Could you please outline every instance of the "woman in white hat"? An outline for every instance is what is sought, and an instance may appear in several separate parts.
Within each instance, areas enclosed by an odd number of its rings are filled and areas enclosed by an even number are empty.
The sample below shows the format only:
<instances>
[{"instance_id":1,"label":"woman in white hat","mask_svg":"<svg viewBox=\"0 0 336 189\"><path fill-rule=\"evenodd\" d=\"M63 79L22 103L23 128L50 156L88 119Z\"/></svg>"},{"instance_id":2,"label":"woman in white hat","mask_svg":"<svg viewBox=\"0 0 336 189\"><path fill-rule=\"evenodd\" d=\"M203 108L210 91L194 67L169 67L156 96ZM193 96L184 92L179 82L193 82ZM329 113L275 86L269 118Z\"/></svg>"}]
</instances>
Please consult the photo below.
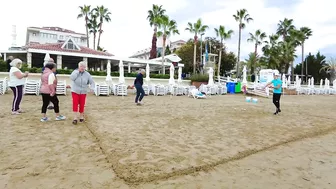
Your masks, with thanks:
<instances>
[{"instance_id":1,"label":"woman in white hat","mask_svg":"<svg viewBox=\"0 0 336 189\"><path fill-rule=\"evenodd\" d=\"M19 59L15 59L11 61L10 65L11 67L9 73L9 86L13 92L14 98L13 97L12 109L12 113L13 115L17 115L23 112L20 108L20 104L22 99L23 93L23 89L25 82L25 78L28 77L28 72L22 73L20 69L22 65L22 61Z\"/></svg>"}]
</instances>

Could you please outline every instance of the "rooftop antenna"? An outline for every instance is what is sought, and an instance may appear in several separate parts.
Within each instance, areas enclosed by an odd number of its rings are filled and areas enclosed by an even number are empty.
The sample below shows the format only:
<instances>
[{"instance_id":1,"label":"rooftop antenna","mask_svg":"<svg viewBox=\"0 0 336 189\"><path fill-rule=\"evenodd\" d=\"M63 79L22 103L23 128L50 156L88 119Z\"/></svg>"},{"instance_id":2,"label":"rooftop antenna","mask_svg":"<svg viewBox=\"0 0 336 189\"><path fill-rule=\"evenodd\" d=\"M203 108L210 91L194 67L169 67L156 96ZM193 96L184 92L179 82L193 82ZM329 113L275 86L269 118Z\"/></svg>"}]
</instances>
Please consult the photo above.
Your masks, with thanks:
<instances>
[{"instance_id":1,"label":"rooftop antenna","mask_svg":"<svg viewBox=\"0 0 336 189\"><path fill-rule=\"evenodd\" d=\"M12 38L12 43L11 47L16 47L17 46L16 41L17 34L16 31L16 25L12 25L12 36L11 34Z\"/></svg>"}]
</instances>

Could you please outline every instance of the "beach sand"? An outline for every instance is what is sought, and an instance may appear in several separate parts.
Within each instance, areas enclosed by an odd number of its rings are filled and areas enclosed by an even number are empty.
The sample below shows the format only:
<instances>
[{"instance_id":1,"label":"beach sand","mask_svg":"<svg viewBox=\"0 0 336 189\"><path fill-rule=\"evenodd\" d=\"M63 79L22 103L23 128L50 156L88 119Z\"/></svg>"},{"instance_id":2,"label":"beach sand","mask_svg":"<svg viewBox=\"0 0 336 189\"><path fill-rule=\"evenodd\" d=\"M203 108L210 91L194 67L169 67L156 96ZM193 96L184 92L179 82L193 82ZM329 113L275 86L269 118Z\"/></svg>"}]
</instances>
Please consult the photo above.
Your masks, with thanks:
<instances>
[{"instance_id":1,"label":"beach sand","mask_svg":"<svg viewBox=\"0 0 336 189\"><path fill-rule=\"evenodd\" d=\"M40 123L41 97L25 95L21 106L27 112L17 116L10 115L12 94L0 95L0 143L0 188L336 188L336 182L331 179L336 177L336 126L335 111L336 105L335 96L281 96L282 112L278 116L273 116L274 109L271 99L259 98L258 104L246 103L243 95L212 96L203 100L197 100L184 96L178 97L166 96L162 97L150 96L144 98L144 106L135 106L133 93L126 97L99 97L88 95L86 111L86 123L75 126L71 125L71 96L59 96L61 110L69 119L64 122L51 121L47 123ZM54 118L53 113L49 111L50 118Z\"/></svg>"}]
</instances>

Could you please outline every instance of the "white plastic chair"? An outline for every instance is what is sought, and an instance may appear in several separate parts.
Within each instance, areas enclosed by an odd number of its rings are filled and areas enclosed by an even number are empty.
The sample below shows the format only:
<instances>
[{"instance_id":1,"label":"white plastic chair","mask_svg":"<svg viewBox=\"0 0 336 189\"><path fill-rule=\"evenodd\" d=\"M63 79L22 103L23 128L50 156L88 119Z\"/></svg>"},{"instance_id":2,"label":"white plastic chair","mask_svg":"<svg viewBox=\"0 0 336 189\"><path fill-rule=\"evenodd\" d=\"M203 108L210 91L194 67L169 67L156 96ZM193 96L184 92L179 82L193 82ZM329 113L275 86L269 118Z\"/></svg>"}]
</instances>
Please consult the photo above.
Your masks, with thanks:
<instances>
[{"instance_id":1,"label":"white plastic chair","mask_svg":"<svg viewBox=\"0 0 336 189\"><path fill-rule=\"evenodd\" d=\"M116 95L119 96L127 96L127 86L124 84L120 84L116 86Z\"/></svg>"},{"instance_id":2,"label":"white plastic chair","mask_svg":"<svg viewBox=\"0 0 336 189\"><path fill-rule=\"evenodd\" d=\"M4 79L0 80L0 95L4 95L7 91L9 87L8 86L8 81L6 77Z\"/></svg>"},{"instance_id":3,"label":"white plastic chair","mask_svg":"<svg viewBox=\"0 0 336 189\"><path fill-rule=\"evenodd\" d=\"M39 80L29 80L27 78L24 86L24 94L32 94L39 95L40 93L41 81Z\"/></svg>"},{"instance_id":4,"label":"white plastic chair","mask_svg":"<svg viewBox=\"0 0 336 189\"><path fill-rule=\"evenodd\" d=\"M110 87L107 83L103 82L104 83L97 83L95 86L95 91L94 91L96 96L109 96L110 94Z\"/></svg>"},{"instance_id":5,"label":"white plastic chair","mask_svg":"<svg viewBox=\"0 0 336 189\"><path fill-rule=\"evenodd\" d=\"M66 80L62 81L58 81L57 83L56 92L57 95L66 95Z\"/></svg>"}]
</instances>

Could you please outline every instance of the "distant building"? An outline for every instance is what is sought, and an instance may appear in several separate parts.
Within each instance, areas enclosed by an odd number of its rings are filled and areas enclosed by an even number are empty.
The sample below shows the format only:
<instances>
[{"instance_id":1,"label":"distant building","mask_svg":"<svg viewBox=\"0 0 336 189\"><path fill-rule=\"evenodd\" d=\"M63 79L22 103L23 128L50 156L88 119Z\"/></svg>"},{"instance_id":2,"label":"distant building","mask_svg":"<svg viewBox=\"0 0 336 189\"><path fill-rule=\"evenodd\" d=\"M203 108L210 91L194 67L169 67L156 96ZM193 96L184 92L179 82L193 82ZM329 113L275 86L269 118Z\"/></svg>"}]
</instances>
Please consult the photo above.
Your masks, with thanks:
<instances>
[{"instance_id":1,"label":"distant building","mask_svg":"<svg viewBox=\"0 0 336 189\"><path fill-rule=\"evenodd\" d=\"M35 27L29 27L27 28L26 37L26 45L38 44L42 44L59 43L64 42L71 36L73 41L77 44L81 46L87 46L87 39L88 41L86 34L83 34L79 33L66 29L58 27L41 27L43 28Z\"/></svg>"},{"instance_id":2,"label":"distant building","mask_svg":"<svg viewBox=\"0 0 336 189\"><path fill-rule=\"evenodd\" d=\"M129 57L131 58L148 59L149 59L150 55L150 51L151 49L150 47L139 51L138 51L131 56ZM166 44L168 45L170 50L172 53L174 52L186 43L184 40L179 40L174 42L170 42L170 41L168 38ZM161 53L162 49L162 38L158 38L157 43L157 50L158 54Z\"/></svg>"}]
</instances>

